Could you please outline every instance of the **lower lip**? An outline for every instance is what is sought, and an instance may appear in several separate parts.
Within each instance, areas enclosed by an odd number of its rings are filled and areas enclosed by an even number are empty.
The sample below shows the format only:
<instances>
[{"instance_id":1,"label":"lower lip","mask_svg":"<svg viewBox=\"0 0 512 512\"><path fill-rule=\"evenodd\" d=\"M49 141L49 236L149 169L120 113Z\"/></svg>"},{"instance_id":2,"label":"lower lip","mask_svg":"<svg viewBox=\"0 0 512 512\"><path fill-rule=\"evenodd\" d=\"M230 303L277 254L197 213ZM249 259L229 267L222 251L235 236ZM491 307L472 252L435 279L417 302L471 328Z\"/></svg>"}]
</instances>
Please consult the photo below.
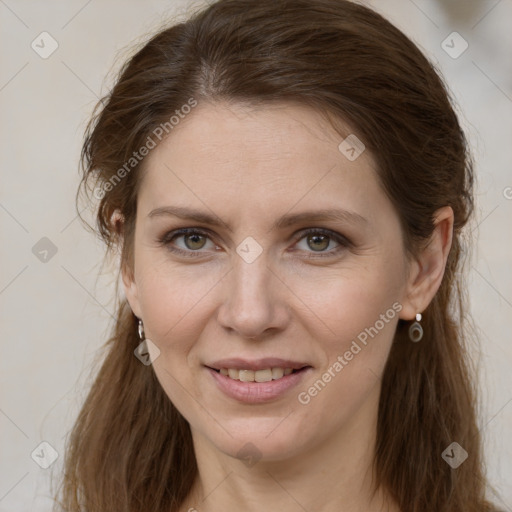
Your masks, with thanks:
<instances>
[{"instance_id":1,"label":"lower lip","mask_svg":"<svg viewBox=\"0 0 512 512\"><path fill-rule=\"evenodd\" d=\"M299 384L312 369L311 366L278 379L266 382L244 382L225 376L214 370L207 367L207 369L222 392L229 397L241 402L250 403L261 403L277 399L283 395L288 391Z\"/></svg>"}]
</instances>

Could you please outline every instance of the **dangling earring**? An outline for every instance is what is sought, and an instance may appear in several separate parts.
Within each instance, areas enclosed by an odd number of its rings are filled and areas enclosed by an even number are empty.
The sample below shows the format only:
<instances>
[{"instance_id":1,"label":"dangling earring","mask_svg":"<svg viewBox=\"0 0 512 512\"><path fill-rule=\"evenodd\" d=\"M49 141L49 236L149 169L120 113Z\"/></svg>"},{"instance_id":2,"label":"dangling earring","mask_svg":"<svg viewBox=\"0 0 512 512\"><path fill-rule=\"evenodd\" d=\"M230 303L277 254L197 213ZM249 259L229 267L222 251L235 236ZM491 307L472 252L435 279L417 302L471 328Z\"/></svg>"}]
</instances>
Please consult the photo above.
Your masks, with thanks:
<instances>
[{"instance_id":1,"label":"dangling earring","mask_svg":"<svg viewBox=\"0 0 512 512\"><path fill-rule=\"evenodd\" d=\"M138 319L138 335L140 341L134 351L134 355L146 366L151 364L160 356L160 351L156 344L150 340L145 337L143 322L141 319Z\"/></svg>"},{"instance_id":2,"label":"dangling earring","mask_svg":"<svg viewBox=\"0 0 512 512\"><path fill-rule=\"evenodd\" d=\"M141 319L139 319L138 322L138 333L140 341L144 341L145 338L144 331L143 323Z\"/></svg>"},{"instance_id":3,"label":"dangling earring","mask_svg":"<svg viewBox=\"0 0 512 512\"><path fill-rule=\"evenodd\" d=\"M422 317L423 316L420 313L416 314L416 320L409 328L409 337L413 342L417 342L421 340L423 336L423 329L419 322L421 321Z\"/></svg>"}]
</instances>

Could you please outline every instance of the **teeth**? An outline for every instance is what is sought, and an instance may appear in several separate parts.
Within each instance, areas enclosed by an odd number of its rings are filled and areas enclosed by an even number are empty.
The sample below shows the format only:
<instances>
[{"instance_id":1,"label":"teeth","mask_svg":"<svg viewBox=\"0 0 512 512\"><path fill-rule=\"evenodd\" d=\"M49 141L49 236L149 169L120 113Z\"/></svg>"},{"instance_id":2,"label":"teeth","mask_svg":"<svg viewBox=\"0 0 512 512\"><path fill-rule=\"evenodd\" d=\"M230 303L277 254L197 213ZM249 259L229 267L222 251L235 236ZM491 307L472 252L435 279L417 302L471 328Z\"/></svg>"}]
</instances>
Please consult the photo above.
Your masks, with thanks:
<instances>
[{"instance_id":1,"label":"teeth","mask_svg":"<svg viewBox=\"0 0 512 512\"><path fill-rule=\"evenodd\" d=\"M272 379L278 379L283 377L284 373L284 369L282 368L272 368Z\"/></svg>"},{"instance_id":2,"label":"teeth","mask_svg":"<svg viewBox=\"0 0 512 512\"><path fill-rule=\"evenodd\" d=\"M272 374L272 370L270 369L266 369L262 370L259 370L254 372L254 381L257 382L268 382L273 380ZM240 374L242 373L241 371Z\"/></svg>"},{"instance_id":3,"label":"teeth","mask_svg":"<svg viewBox=\"0 0 512 512\"><path fill-rule=\"evenodd\" d=\"M243 382L250 382L255 380L255 371L249 370L240 370L239 373L239 380Z\"/></svg>"},{"instance_id":4,"label":"teeth","mask_svg":"<svg viewBox=\"0 0 512 512\"><path fill-rule=\"evenodd\" d=\"M272 368L254 371L255 370L245 370L229 369L221 368L220 373L225 376L228 376L232 379L244 382L268 382L272 380L276 380L291 374L294 370L291 368Z\"/></svg>"}]
</instances>

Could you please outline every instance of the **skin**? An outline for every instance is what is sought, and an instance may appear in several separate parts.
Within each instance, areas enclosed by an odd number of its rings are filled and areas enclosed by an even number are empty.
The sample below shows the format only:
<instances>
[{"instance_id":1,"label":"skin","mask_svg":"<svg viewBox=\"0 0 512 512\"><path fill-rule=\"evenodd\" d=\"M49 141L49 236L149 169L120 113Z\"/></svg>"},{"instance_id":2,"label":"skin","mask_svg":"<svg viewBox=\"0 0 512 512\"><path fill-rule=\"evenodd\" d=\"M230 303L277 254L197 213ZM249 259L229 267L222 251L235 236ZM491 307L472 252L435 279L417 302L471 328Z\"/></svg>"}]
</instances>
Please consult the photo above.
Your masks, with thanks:
<instances>
[{"instance_id":1,"label":"skin","mask_svg":"<svg viewBox=\"0 0 512 512\"><path fill-rule=\"evenodd\" d=\"M451 241L454 214L449 206L438 210L431 242L414 260L406 257L398 215L377 181L374 161L368 149L351 162L337 149L343 138L317 111L292 103L254 107L222 103L200 103L144 161L144 173L138 197L133 268L122 268L125 293L135 315L144 321L145 335L161 350L152 367L166 394L190 424L200 474L182 510L259 510L345 512L399 510L382 489L372 494L371 483L380 382L398 320L413 320L416 313L424 311L440 286ZM204 365L225 357L259 358L271 356L297 360L314 367L298 386L274 401L247 405L226 396L217 387ZM299 392L307 391L348 349L359 334L378 320L397 301L402 309L305 405L298 401ZM271 225L282 215L324 208L346 209L365 218L366 222L306 220L292 226L273 230ZM224 223L220 227L167 215L147 217L153 209L170 205L194 208L217 217ZM264 250L256 260L248 264L235 250L250 235ZM167 233L184 227L208 230L209 237L177 236L167 247L156 240ZM300 233L307 228L323 228L345 236L352 244L344 247L333 237L321 240ZM251 466L237 452L248 443L258 462ZM168 247L177 247L198 258L173 254Z\"/></svg>"}]
</instances>

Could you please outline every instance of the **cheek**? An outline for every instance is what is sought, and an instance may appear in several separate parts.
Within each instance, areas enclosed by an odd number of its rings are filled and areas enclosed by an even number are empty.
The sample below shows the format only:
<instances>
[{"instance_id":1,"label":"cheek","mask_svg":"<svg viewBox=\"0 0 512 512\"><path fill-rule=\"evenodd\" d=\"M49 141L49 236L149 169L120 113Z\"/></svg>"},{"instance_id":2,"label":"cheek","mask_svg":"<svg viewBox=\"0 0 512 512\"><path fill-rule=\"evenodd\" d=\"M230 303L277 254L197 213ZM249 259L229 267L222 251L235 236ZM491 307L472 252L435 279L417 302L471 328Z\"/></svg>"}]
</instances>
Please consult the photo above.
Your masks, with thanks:
<instances>
[{"instance_id":1,"label":"cheek","mask_svg":"<svg viewBox=\"0 0 512 512\"><path fill-rule=\"evenodd\" d=\"M395 307L388 301L370 294L361 294L361 298L367 301L345 300L345 295L340 293L337 299L339 306L331 311L324 310L326 317L330 319L330 327L336 334L335 338L331 335L323 340L322 348L325 352L325 363L297 392L297 413L308 420L302 422L300 436L305 439L315 436L319 430L325 435L335 434L342 425L353 424L357 428L364 429L365 422L372 421L377 408L380 391L380 382L393 340L400 304L395 301ZM384 320L379 316L384 314Z\"/></svg>"},{"instance_id":2,"label":"cheek","mask_svg":"<svg viewBox=\"0 0 512 512\"><path fill-rule=\"evenodd\" d=\"M393 303L398 304L396 300L398 295L389 289L382 289L374 283L358 283L353 282L341 283L333 289L328 301L325 301L320 311L339 341L332 348L339 350L348 350L352 340L359 340L363 346L367 341L366 347L370 346L369 339L389 339L398 318L396 310L397 305L393 309Z\"/></svg>"},{"instance_id":3,"label":"cheek","mask_svg":"<svg viewBox=\"0 0 512 512\"><path fill-rule=\"evenodd\" d=\"M205 420L201 416L201 407L197 408L195 400L191 400L191 394L195 395L194 388L194 375L198 368L192 368L194 361L189 360L211 314L211 295L222 274L217 272L199 272L199 266L191 269L179 268L167 261L156 263L150 261L144 266L141 258L141 272L138 290L146 336L158 346L160 354L152 366L156 376L166 394L174 405L189 422L197 423Z\"/></svg>"},{"instance_id":4,"label":"cheek","mask_svg":"<svg viewBox=\"0 0 512 512\"><path fill-rule=\"evenodd\" d=\"M304 405L311 403L312 410L317 409L322 418L322 407L326 407L329 403L344 403L343 407L337 409L333 417L340 421L342 416L352 413L365 399L380 379L389 354L402 305L398 302L400 287L400 269L396 266L375 261L370 270L353 269L345 274L331 275L317 281L319 292L314 294L307 287L305 281L297 291L316 314L318 331L325 334L316 336L311 323L309 328L318 348L322 350L325 355L318 373L300 390L305 393L299 402Z\"/></svg>"},{"instance_id":5,"label":"cheek","mask_svg":"<svg viewBox=\"0 0 512 512\"><path fill-rule=\"evenodd\" d=\"M301 301L295 301L297 305L303 304L302 308L297 308L303 320L307 320L308 326L313 337L324 340L323 346L330 354L334 351L347 350L350 342L362 333L361 337L364 341L365 329L370 328L377 323L377 329L382 332L384 338L390 338L389 331L394 329L388 325L398 320L397 305L393 306L401 296L401 270L398 264L394 264L391 259L373 257L366 259L365 264L350 265L337 269L321 268L287 280L292 285L294 294ZM313 323L317 324L317 331L313 330ZM381 315L386 315L383 321Z\"/></svg>"},{"instance_id":6,"label":"cheek","mask_svg":"<svg viewBox=\"0 0 512 512\"><path fill-rule=\"evenodd\" d=\"M146 335L156 343L161 350L167 350L173 347L179 349L195 330L198 334L202 328L201 319L206 320L203 308L207 305L209 295L222 278L222 273L210 268L205 268L201 270L199 265L188 267L171 262L163 257L140 259L140 272L138 276L138 296L144 320Z\"/></svg>"}]
</instances>

